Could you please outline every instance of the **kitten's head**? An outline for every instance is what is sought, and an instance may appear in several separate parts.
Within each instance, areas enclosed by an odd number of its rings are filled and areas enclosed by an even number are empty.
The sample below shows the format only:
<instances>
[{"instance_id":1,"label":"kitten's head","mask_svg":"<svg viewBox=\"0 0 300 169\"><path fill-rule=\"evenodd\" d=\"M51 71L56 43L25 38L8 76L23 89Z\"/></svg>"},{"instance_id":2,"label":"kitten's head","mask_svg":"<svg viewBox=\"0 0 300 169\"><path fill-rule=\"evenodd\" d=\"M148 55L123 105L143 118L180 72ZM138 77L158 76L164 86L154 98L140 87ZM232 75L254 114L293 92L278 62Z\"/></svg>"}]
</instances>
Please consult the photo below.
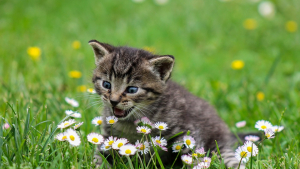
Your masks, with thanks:
<instances>
[{"instance_id":1,"label":"kitten's head","mask_svg":"<svg viewBox=\"0 0 300 169\"><path fill-rule=\"evenodd\" d=\"M99 42L95 40L88 41L93 48L94 52L96 68L93 75L93 81L96 91L101 97L105 105L111 108L113 115L122 119L133 117L139 118L149 113L145 107L155 101L163 92L166 86L166 82L170 77L174 63L174 57L170 55L155 55L144 50L126 47L115 47L111 45Z\"/></svg>"}]
</instances>

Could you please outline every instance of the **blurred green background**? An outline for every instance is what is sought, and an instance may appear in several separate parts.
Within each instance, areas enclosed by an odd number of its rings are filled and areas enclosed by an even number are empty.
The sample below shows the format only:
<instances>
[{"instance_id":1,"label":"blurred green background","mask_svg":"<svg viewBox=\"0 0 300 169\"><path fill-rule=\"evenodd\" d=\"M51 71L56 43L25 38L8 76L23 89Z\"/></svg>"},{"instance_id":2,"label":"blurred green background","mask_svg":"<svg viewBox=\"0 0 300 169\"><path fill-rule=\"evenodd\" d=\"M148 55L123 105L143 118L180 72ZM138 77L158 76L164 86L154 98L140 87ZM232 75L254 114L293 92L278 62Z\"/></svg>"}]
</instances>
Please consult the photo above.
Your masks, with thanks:
<instances>
[{"instance_id":1,"label":"blurred green background","mask_svg":"<svg viewBox=\"0 0 300 169\"><path fill-rule=\"evenodd\" d=\"M274 125L283 125L286 129L276 135L276 139L264 142L264 147L256 166L268 163L274 168L281 167L299 166L299 146L300 134L299 129L300 113L300 29L300 0L271 0L267 1L253 0L122 0L115 1L111 0L45 0L41 1L35 0L20 1L16 0L1 0L0 5L0 107L1 125L6 122L15 127L8 131L1 132L0 146L5 148L0 153L7 166L25 164L48 167L47 161L51 164L71 166L78 161L82 162L92 150L91 146L82 146L79 152L80 158L72 158L67 162L59 156L51 155L59 143L53 139L49 140L57 125L65 116L65 110L70 109L79 111L83 117L79 120L85 122L81 129L83 136L93 131L99 132L99 129L90 123L93 118L101 114L101 104L98 96L85 92L88 88L93 87L91 82L92 72L95 67L92 48L87 43L92 39L118 46L123 45L149 50L155 53L174 55L176 61L172 79L181 84L194 94L205 99L215 106L219 114L234 132L256 131L254 127L255 122L262 119L270 121ZM77 99L81 105L77 108L73 108L65 102L65 96ZM235 123L244 120L248 123L242 129L235 127ZM22 151L17 146L26 141ZM85 164L89 166L92 158L88 156L89 160ZM43 159L39 159L40 153L45 154ZM27 159L24 155L31 154L31 159ZM40 150L33 157L36 147ZM50 145L52 151L44 149ZM13 134L15 139L11 139Z\"/></svg>"},{"instance_id":2,"label":"blurred green background","mask_svg":"<svg viewBox=\"0 0 300 169\"><path fill-rule=\"evenodd\" d=\"M299 120L300 59L299 55L300 51L299 17L300 5L299 0L275 0L271 1L245 0L220 1L216 0L175 0L163 1L145 0L140 2L129 0L114 1L110 0L70 1L47 0L43 1L32 0L24 1L11 0L13 1L0 1L0 85L0 112L6 112L7 102L15 105L19 104L23 112L28 106L35 112L39 112L43 106L47 105L50 120L59 121L64 117L64 110L71 107L64 102L65 97L73 97L81 103L79 110L86 115L83 120L89 120L99 113L99 105L94 105L88 101L90 97L85 92L85 88L92 87L91 79L92 72L95 67L92 48L88 44L89 40L94 39L114 45L125 45L133 47L149 49L160 54L170 54L175 56L176 63L172 78L196 95L204 98L214 105L224 120L232 127L238 120L248 120L248 128L253 128L255 121L264 119L279 123L280 113L286 111L285 120L290 125L296 124L295 120ZM42 54L37 53L36 60L28 52L29 47L37 47ZM245 65L237 70L230 66L236 60L241 60ZM71 78L68 73L73 70L80 71L81 75L77 78ZM257 95L260 91L263 95L258 100ZM9 113L5 118L9 120Z\"/></svg>"}]
</instances>

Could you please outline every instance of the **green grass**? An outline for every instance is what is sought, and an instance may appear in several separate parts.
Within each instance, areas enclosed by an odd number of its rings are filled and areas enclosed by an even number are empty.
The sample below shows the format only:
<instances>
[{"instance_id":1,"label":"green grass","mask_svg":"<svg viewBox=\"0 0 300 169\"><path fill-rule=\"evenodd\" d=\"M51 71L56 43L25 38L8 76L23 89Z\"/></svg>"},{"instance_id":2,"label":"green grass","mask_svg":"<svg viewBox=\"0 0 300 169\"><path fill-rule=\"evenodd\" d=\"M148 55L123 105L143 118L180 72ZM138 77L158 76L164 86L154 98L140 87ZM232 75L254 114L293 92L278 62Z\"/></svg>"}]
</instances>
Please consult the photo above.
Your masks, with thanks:
<instances>
[{"instance_id":1,"label":"green grass","mask_svg":"<svg viewBox=\"0 0 300 169\"><path fill-rule=\"evenodd\" d=\"M276 135L275 139L265 141L258 157L254 159L253 168L300 168L300 160L299 141L300 101L300 37L299 28L294 34L285 30L285 23L291 19L300 25L298 14L300 6L297 0L272 0L276 8L276 15L271 19L264 18L257 11L258 3L237 0L228 2L213 0L192 0L188 1L172 0L164 6L157 5L151 0L138 4L129 0L115 1L108 0L74 1L67 0L23 1L0 1L0 105L1 127L6 120L11 126L10 130L0 129L0 167L40 168L70 168L75 165L79 168L90 168L93 146L85 141L77 148L72 148L52 138L58 123L65 117L64 110L72 108L63 100L67 96L79 100L81 106L75 110L82 112L84 124L81 130L82 137L93 131L99 132L99 128L94 127L90 122L93 118L101 113L101 106L94 104L96 99L77 91L77 87L81 85L92 86L91 80L92 72L95 66L92 49L87 42L92 39L117 45L125 45L141 48L146 46L153 47L158 54L174 54L176 62L172 78L194 94L207 100L217 108L219 114L234 132L256 131L254 127L255 122L262 119L268 120L273 124L286 126L284 131ZM37 46L42 49L41 61L32 61L26 51L29 46ZM243 28L243 21L251 17L257 21L258 27L251 31ZM236 59L245 61L245 67L241 70L231 70L230 63ZM71 70L78 70L82 72L81 79L70 79L67 74ZM248 121L246 127L241 129L235 128L235 123L242 120ZM258 101L255 94L259 91L264 92L266 98L262 101ZM78 50L72 49L72 43L75 39L81 42L81 46ZM214 166L218 168L219 164L215 159ZM125 165L129 166L125 157ZM133 159L133 166L137 165Z\"/></svg>"}]
</instances>

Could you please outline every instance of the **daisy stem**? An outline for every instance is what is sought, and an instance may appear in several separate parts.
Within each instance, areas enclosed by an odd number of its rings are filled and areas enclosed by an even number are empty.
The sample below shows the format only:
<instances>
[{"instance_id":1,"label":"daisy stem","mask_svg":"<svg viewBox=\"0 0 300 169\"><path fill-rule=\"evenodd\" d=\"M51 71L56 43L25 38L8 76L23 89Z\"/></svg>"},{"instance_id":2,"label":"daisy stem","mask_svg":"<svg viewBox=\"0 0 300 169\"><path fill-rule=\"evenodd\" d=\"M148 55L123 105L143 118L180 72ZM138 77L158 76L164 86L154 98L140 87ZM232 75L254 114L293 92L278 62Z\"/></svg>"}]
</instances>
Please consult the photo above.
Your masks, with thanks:
<instances>
[{"instance_id":1,"label":"daisy stem","mask_svg":"<svg viewBox=\"0 0 300 169\"><path fill-rule=\"evenodd\" d=\"M242 157L239 163L238 168L239 169L240 167L241 162L242 162L243 157Z\"/></svg>"},{"instance_id":2,"label":"daisy stem","mask_svg":"<svg viewBox=\"0 0 300 169\"><path fill-rule=\"evenodd\" d=\"M149 162L152 161L155 168L157 169L156 164L156 162L154 162L153 158L155 154L155 151L152 157L151 150L149 150L149 155L150 153L151 158ZM152 141L151 139L151 141L153 146L155 146L155 145ZM148 141L148 137L146 137L147 143ZM149 166L149 163L148 164Z\"/></svg>"},{"instance_id":3,"label":"daisy stem","mask_svg":"<svg viewBox=\"0 0 300 169\"><path fill-rule=\"evenodd\" d=\"M114 153L113 149L111 149L111 153L113 158L113 166L115 166L115 162Z\"/></svg>"},{"instance_id":4,"label":"daisy stem","mask_svg":"<svg viewBox=\"0 0 300 169\"><path fill-rule=\"evenodd\" d=\"M181 155L181 150L180 150L177 155L173 163L170 168L172 168L177 160L177 159L179 155L180 153Z\"/></svg>"},{"instance_id":5,"label":"daisy stem","mask_svg":"<svg viewBox=\"0 0 300 169\"><path fill-rule=\"evenodd\" d=\"M131 159L130 160L129 156L126 156L127 159L131 169L134 169L133 166Z\"/></svg>"},{"instance_id":6,"label":"daisy stem","mask_svg":"<svg viewBox=\"0 0 300 169\"><path fill-rule=\"evenodd\" d=\"M258 143L258 147L266 138L266 136L263 140L262 138L262 141Z\"/></svg>"},{"instance_id":7,"label":"daisy stem","mask_svg":"<svg viewBox=\"0 0 300 169\"><path fill-rule=\"evenodd\" d=\"M160 131L160 140L161 138L161 129Z\"/></svg>"}]
</instances>

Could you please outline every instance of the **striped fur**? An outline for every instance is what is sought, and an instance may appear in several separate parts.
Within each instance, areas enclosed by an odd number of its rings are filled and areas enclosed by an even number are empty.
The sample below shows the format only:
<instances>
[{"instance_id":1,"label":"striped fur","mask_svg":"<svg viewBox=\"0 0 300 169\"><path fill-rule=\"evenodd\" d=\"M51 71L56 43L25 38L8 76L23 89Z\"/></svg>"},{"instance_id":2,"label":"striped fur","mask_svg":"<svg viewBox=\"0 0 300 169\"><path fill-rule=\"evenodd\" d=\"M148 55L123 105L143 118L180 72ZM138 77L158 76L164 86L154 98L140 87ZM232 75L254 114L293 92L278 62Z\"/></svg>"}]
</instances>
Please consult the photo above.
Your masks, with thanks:
<instances>
[{"instance_id":1,"label":"striped fur","mask_svg":"<svg viewBox=\"0 0 300 169\"><path fill-rule=\"evenodd\" d=\"M96 90L102 99L105 106L102 115L105 117L114 115L112 101L117 102L116 108L123 110L130 110L126 116L119 118L119 121L111 127L111 125L103 124L104 136L108 137L112 129L112 135L118 137L125 136L132 143L141 138L141 135L137 134L134 123L135 120L145 116L154 122L162 121L168 124L169 129L162 132L162 136L167 139L180 132L186 132L190 129L190 135L194 137L199 148L204 147L206 151L211 150L216 150L215 139L218 143L222 157L228 167L237 168L239 162L234 156L234 152L231 148L234 143L232 140L232 135L227 126L219 117L212 106L205 101L193 95L173 81L168 80L171 74L174 63L174 57L170 55L155 55L144 50L126 47L116 47L93 40L90 43L94 50L96 67L92 79ZM161 152L161 156L164 164L169 164L173 162L176 156L170 149L168 152ZM134 94L125 93L128 86L133 86L138 87L138 92ZM183 134L169 141L168 145L174 142L183 139ZM103 85L104 80L111 83L111 89L106 89ZM153 130L151 134L153 136L159 135L159 131ZM99 156L95 156L99 165L102 161ZM187 148L183 152L188 153Z\"/></svg>"}]
</instances>

